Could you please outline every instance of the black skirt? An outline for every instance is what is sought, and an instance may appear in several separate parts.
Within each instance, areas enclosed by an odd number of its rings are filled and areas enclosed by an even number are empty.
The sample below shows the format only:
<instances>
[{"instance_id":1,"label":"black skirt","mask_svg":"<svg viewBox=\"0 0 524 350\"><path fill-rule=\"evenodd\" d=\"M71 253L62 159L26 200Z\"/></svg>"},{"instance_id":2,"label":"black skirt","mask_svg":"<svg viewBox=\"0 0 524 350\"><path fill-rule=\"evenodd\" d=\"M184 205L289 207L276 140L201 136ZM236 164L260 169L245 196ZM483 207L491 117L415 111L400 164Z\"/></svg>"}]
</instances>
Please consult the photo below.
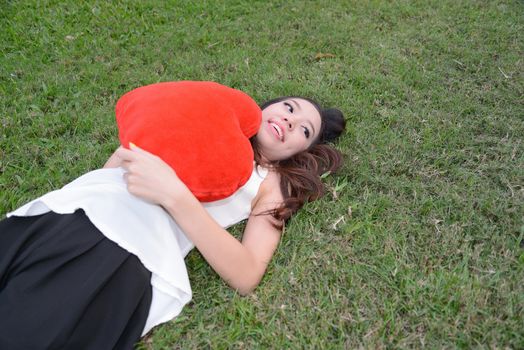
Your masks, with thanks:
<instances>
[{"instance_id":1,"label":"black skirt","mask_svg":"<svg viewBox=\"0 0 524 350\"><path fill-rule=\"evenodd\" d=\"M131 349L139 339L147 318L151 302L152 292L150 282L151 273L142 265L137 257L106 238L89 220L83 211L79 210L73 214L62 215L51 212L43 215L28 217L11 217L0 222L0 349Z\"/></svg>"}]
</instances>

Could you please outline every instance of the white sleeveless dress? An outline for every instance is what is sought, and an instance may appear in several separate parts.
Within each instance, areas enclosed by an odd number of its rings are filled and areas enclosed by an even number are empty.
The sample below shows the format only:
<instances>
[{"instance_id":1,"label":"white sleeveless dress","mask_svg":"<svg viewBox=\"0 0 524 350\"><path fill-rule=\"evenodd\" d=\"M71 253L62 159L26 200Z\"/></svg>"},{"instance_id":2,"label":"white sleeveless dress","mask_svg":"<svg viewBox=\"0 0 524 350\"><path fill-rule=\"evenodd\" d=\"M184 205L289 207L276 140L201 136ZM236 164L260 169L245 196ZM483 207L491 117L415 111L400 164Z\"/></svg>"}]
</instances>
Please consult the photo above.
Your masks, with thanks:
<instances>
[{"instance_id":1,"label":"white sleeveless dress","mask_svg":"<svg viewBox=\"0 0 524 350\"><path fill-rule=\"evenodd\" d=\"M125 171L121 168L93 170L58 190L48 193L7 214L7 216L30 216L43 214L50 211L60 214L70 214L79 209L83 209L90 221L109 239L139 258L142 264L151 272L152 300L148 317L142 335L146 333L158 324L171 320L179 314L185 304L191 300L192 294L184 259L187 254L195 245L186 237L172 217L161 207L150 203L130 194L127 189L123 176ZM206 210L222 227L226 228L247 218L251 211L251 203L267 173L266 169L256 167L247 183L227 199L202 204Z\"/></svg>"}]
</instances>

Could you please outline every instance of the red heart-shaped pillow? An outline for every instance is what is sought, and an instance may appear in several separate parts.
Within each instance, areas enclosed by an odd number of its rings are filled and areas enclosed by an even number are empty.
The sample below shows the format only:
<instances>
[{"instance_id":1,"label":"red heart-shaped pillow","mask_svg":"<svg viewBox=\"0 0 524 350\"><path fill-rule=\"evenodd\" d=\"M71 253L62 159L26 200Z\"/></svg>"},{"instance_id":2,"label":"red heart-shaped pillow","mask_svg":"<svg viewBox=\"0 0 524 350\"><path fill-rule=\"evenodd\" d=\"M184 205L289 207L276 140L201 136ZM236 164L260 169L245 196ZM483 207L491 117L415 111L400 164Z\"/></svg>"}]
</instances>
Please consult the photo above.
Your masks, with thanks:
<instances>
[{"instance_id":1,"label":"red heart-shaped pillow","mask_svg":"<svg viewBox=\"0 0 524 350\"><path fill-rule=\"evenodd\" d=\"M122 96L116 104L116 116L121 144L126 148L131 142L161 158L174 169L179 177L200 201L211 201L226 198L247 182L252 173L254 156L249 138L257 133L261 120L261 110L254 100L243 92L212 82L179 81L153 84L135 89Z\"/></svg>"}]
</instances>

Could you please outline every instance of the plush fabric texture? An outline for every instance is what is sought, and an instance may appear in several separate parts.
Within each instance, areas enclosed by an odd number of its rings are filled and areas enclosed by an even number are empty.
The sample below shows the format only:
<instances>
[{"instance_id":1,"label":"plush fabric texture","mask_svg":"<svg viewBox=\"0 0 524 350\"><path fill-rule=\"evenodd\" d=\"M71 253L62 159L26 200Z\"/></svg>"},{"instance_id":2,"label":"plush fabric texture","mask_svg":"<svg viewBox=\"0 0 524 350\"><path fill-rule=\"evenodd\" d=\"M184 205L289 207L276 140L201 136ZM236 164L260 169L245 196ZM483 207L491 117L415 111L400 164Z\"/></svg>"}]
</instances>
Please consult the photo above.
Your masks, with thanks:
<instances>
[{"instance_id":1,"label":"plush fabric texture","mask_svg":"<svg viewBox=\"0 0 524 350\"><path fill-rule=\"evenodd\" d=\"M138 88L127 93L118 100L116 107L116 117L121 145L128 147L130 142L160 157L174 169L180 178L200 201L206 202L226 198L247 182L253 170L254 155L249 139L258 131L261 121L261 111L255 101L245 93L214 82L179 81L159 83Z\"/></svg>"}]
</instances>

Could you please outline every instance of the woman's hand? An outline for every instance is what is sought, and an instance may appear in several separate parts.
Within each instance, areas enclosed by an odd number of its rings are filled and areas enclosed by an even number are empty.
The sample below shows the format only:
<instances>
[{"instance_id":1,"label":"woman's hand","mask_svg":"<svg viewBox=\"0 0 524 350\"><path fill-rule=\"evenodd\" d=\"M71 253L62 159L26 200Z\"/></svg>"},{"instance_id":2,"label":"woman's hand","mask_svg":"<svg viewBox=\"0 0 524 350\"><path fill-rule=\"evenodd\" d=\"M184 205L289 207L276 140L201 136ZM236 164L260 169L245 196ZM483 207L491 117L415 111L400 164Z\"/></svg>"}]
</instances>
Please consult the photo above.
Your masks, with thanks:
<instances>
[{"instance_id":1,"label":"woman's hand","mask_svg":"<svg viewBox=\"0 0 524 350\"><path fill-rule=\"evenodd\" d=\"M130 144L130 150L121 147L114 153L121 161L121 166L127 171L124 176L127 183L127 188L130 193L155 204L161 205L165 207L191 193L187 187L179 178L173 169L160 158L142 149L135 145Z\"/></svg>"},{"instance_id":2,"label":"woman's hand","mask_svg":"<svg viewBox=\"0 0 524 350\"><path fill-rule=\"evenodd\" d=\"M117 168L121 166L122 160L117 156L116 152L124 147L120 146L119 147L110 157L106 162L103 167L104 168Z\"/></svg>"},{"instance_id":3,"label":"woman's hand","mask_svg":"<svg viewBox=\"0 0 524 350\"><path fill-rule=\"evenodd\" d=\"M208 262L223 279L232 287L244 295L249 293L256 287L263 275L280 239L280 230L276 228L269 215L251 215L249 219L241 242L231 235L216 222L178 177L171 167L158 157L131 144L131 150L120 148L115 152L116 159L127 172L125 176L129 192L141 198L162 206L174 219L188 238L192 241ZM264 180L262 192L258 199L254 209L254 214L274 210L283 200L276 180L270 181ZM275 175L268 174L269 180Z\"/></svg>"}]
</instances>

